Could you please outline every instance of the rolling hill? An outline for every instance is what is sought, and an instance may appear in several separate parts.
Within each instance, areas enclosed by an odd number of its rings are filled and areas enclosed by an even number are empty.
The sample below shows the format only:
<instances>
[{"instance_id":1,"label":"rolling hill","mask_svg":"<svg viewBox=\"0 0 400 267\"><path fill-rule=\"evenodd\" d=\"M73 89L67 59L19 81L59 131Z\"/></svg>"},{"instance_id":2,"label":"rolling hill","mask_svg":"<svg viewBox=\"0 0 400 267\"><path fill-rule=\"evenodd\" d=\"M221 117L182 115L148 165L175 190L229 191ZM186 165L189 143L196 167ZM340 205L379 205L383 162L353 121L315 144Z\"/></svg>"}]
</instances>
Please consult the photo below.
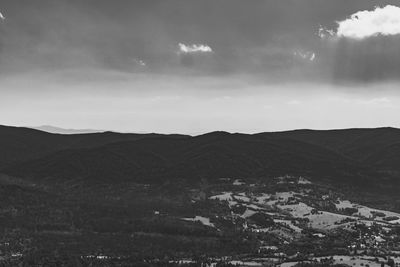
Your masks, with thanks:
<instances>
[{"instance_id":1,"label":"rolling hill","mask_svg":"<svg viewBox=\"0 0 400 267\"><path fill-rule=\"evenodd\" d=\"M95 147L110 143L131 140L136 140L144 138L150 138L162 136L158 134L126 134L110 132L95 133L89 134L81 134L69 135L55 134L28 128L20 127L0 126L0 169L15 164L49 155L49 154L67 149L77 149ZM179 135L170 135L171 138L180 137Z\"/></svg>"},{"instance_id":2,"label":"rolling hill","mask_svg":"<svg viewBox=\"0 0 400 267\"><path fill-rule=\"evenodd\" d=\"M108 132L101 133L70 135L51 134L25 128L4 127L0 127L0 165L3 173L14 176L39 181L77 181L85 183L104 183L128 181L144 183L162 183L176 181L198 182L203 179L214 180L225 177L248 179L256 179L287 174L308 176L316 179L327 180L337 183L346 183L369 187L374 184L382 188L382 181L396 186L399 182L395 174L399 169L398 144L400 144L400 130L391 128L334 130L326 131L301 130L285 132L263 133L252 135L215 132L193 137L181 135L135 134L124 134Z\"/></svg>"}]
</instances>

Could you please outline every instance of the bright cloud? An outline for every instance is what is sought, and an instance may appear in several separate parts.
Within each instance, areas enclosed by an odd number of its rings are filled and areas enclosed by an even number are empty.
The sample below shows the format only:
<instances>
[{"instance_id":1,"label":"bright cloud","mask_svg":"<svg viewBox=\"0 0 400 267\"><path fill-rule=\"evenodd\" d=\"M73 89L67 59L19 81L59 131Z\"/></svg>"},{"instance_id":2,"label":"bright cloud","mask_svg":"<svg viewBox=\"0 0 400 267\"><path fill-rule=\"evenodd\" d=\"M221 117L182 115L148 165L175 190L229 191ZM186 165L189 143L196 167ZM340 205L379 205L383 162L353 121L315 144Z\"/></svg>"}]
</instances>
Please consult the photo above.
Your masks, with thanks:
<instances>
[{"instance_id":1,"label":"bright cloud","mask_svg":"<svg viewBox=\"0 0 400 267\"><path fill-rule=\"evenodd\" d=\"M294 54L294 56L300 57L300 58L305 60L314 61L316 57L316 54L314 52L310 51L302 52L304 51L296 51L292 54Z\"/></svg>"},{"instance_id":2,"label":"bright cloud","mask_svg":"<svg viewBox=\"0 0 400 267\"><path fill-rule=\"evenodd\" d=\"M210 46L202 44L198 44L186 45L182 43L179 43L179 51L182 53L206 53L213 52L213 51Z\"/></svg>"},{"instance_id":3,"label":"bright cloud","mask_svg":"<svg viewBox=\"0 0 400 267\"><path fill-rule=\"evenodd\" d=\"M335 34L334 30L328 29L322 26L320 26L319 31L318 29L317 35L322 39L329 37L331 37L335 35Z\"/></svg>"},{"instance_id":4,"label":"bright cloud","mask_svg":"<svg viewBox=\"0 0 400 267\"><path fill-rule=\"evenodd\" d=\"M337 36L341 37L345 37L357 39L361 39L373 36L382 35L395 35L400 34L400 8L392 5L388 5L382 8L377 7L372 11L360 11L354 14L349 18L345 20L338 22Z\"/></svg>"},{"instance_id":5,"label":"bright cloud","mask_svg":"<svg viewBox=\"0 0 400 267\"><path fill-rule=\"evenodd\" d=\"M4 15L0 12L0 20L5 20L5 19Z\"/></svg>"}]
</instances>

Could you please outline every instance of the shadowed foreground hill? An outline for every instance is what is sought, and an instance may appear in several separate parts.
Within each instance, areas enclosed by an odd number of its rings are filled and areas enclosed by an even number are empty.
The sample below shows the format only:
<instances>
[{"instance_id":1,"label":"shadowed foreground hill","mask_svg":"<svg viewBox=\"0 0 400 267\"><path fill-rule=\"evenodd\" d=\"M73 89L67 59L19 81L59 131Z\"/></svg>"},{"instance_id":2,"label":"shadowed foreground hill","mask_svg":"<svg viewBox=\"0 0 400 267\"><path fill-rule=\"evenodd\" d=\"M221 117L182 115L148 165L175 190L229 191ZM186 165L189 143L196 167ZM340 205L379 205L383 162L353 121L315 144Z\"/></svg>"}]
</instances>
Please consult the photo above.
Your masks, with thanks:
<instances>
[{"instance_id":1,"label":"shadowed foreground hill","mask_svg":"<svg viewBox=\"0 0 400 267\"><path fill-rule=\"evenodd\" d=\"M76 135L55 135L27 129L11 128L3 128L2 131L10 133L7 135L0 133L3 138L1 145L4 173L19 177L43 181L105 183L124 181L147 183L162 183L179 180L195 182L205 178L211 180L224 177L237 178L259 178L285 174L304 175L318 179L327 179L336 182L367 186L380 186L384 179L389 179L392 186L398 183L397 179L386 175L396 173L400 164L398 149L400 142L400 131L392 128L321 131L300 130L296 131L250 135L216 132L194 137L174 135L172 136L107 133ZM9 161L3 151L18 155ZM17 132L19 142L15 142L12 131Z\"/></svg>"}]
</instances>

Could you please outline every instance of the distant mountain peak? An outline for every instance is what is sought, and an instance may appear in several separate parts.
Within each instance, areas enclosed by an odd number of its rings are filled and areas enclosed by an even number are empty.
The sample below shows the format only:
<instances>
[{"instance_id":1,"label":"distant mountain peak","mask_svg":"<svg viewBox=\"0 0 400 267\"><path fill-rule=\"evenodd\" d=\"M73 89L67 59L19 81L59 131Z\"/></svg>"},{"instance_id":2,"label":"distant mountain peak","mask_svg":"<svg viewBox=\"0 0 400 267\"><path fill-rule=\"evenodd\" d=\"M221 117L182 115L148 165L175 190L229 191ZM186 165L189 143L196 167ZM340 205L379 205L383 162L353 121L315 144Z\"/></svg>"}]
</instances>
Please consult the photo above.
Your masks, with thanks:
<instances>
[{"instance_id":1,"label":"distant mountain peak","mask_svg":"<svg viewBox=\"0 0 400 267\"><path fill-rule=\"evenodd\" d=\"M31 127L34 129L47 132L49 133L62 134L82 134L93 133L104 132L104 130L86 129L68 129L54 126L48 125L43 125L41 126L35 127Z\"/></svg>"}]
</instances>

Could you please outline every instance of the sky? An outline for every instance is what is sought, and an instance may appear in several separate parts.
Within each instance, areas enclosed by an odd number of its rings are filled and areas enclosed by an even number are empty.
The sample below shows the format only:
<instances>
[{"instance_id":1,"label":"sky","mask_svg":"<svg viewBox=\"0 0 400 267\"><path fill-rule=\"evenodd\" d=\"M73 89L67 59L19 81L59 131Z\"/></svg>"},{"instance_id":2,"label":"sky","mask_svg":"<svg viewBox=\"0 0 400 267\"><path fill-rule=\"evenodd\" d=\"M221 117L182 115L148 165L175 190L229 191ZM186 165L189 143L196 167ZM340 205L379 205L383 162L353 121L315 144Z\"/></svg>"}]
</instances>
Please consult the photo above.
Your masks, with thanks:
<instances>
[{"instance_id":1,"label":"sky","mask_svg":"<svg viewBox=\"0 0 400 267\"><path fill-rule=\"evenodd\" d=\"M298 129L322 129L389 126L400 127L400 91L400 1L330 0L217 0L145 0L1 0L0 5L0 124L23 126L52 125L65 128L82 129L103 129L126 132L151 132L196 134L218 130L249 133Z\"/></svg>"}]
</instances>

